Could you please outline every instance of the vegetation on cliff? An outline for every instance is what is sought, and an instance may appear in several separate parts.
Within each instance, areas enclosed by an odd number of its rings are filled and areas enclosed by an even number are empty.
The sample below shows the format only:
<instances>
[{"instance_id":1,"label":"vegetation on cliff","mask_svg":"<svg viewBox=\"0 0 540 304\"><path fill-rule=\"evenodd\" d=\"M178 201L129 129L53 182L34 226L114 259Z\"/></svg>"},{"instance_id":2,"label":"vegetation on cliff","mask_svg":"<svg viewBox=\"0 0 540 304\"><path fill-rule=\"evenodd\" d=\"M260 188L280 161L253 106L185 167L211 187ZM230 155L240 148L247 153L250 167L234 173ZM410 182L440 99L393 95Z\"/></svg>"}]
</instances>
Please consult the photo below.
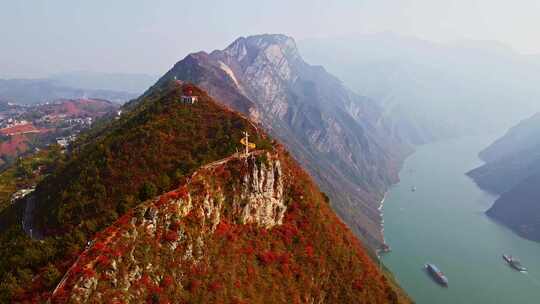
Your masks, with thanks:
<instances>
[{"instance_id":1,"label":"vegetation on cliff","mask_svg":"<svg viewBox=\"0 0 540 304\"><path fill-rule=\"evenodd\" d=\"M275 152L256 151L251 157L235 156L224 161L198 170L185 185L146 202L129 211L111 226L96 236L92 243L70 270L65 279L53 294L53 303L101 302L105 299L127 303L145 300L151 303L404 303L409 301L378 268L352 233L332 212L327 199L315 186L310 177L296 165L279 146Z\"/></svg>"}]
</instances>

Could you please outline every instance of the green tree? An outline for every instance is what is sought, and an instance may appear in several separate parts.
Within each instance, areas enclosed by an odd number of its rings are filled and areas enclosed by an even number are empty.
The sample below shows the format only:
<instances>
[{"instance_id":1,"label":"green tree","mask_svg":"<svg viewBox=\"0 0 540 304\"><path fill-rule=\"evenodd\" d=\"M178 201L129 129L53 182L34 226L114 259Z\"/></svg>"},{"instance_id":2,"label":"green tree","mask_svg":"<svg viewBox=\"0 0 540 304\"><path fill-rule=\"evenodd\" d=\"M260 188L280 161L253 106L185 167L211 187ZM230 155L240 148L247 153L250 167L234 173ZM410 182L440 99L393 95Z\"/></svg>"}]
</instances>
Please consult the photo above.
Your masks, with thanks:
<instances>
[{"instance_id":1,"label":"green tree","mask_svg":"<svg viewBox=\"0 0 540 304\"><path fill-rule=\"evenodd\" d=\"M142 186L139 192L139 197L141 201L144 201L149 199L155 196L157 192L157 187L151 182L145 182Z\"/></svg>"},{"instance_id":2,"label":"green tree","mask_svg":"<svg viewBox=\"0 0 540 304\"><path fill-rule=\"evenodd\" d=\"M62 275L60 272L53 264L49 263L42 274L43 283L47 288L51 288L55 286L59 281L60 280Z\"/></svg>"}]
</instances>

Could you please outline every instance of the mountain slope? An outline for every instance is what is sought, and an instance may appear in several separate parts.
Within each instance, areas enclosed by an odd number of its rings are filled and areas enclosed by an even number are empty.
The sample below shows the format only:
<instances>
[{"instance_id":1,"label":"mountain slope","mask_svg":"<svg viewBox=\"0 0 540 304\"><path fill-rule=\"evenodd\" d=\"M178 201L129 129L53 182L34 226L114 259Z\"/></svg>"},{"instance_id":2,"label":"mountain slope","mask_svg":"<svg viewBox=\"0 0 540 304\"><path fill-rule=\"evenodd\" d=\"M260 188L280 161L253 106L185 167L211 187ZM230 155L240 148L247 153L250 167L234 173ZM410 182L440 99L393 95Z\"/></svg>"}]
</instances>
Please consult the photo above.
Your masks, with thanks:
<instances>
[{"instance_id":1,"label":"mountain slope","mask_svg":"<svg viewBox=\"0 0 540 304\"><path fill-rule=\"evenodd\" d=\"M33 236L43 240L31 240L22 234L18 223L0 234L0 253L10 252L9 259L0 260L0 299L7 302L46 301L53 294L53 303L101 302L116 299L137 303L143 299L148 301L205 303L223 299L239 302L305 302L315 298L323 302L408 303L407 299L387 275L381 272L346 226L331 212L326 198L280 146L272 141L246 118L217 104L203 91L194 86L172 81L161 90L151 93L118 119L96 126L76 143L68 154L52 166L52 171L26 200L26 206L35 205L34 220L24 224L34 229ZM236 153L243 130L247 131L258 149L248 159ZM200 98L193 106L179 102L180 96L188 92Z\"/></svg>"},{"instance_id":2,"label":"mountain slope","mask_svg":"<svg viewBox=\"0 0 540 304\"><path fill-rule=\"evenodd\" d=\"M48 276L49 280L36 279L47 273L63 273L78 255L92 235L105 228L129 209L153 196L173 189L195 170L203 165L228 156L241 148L240 140L243 131L249 132L251 140L261 147L269 146L268 139L261 137L254 124L237 114L218 105L205 93L194 87L186 86L200 99L197 104L189 107L178 102L184 86L172 83L167 90L148 96L134 109L111 121L98 122L88 133L82 134L69 151L53 165L49 174L36 188L33 194L12 208L19 208L26 203L26 210L33 210L21 226L22 217L13 221L15 224L0 232L0 252L10 257L0 260L0 301L8 302L13 296L20 300L45 296L57 276ZM22 226L35 237L42 240L31 240L26 236Z\"/></svg>"},{"instance_id":3,"label":"mountain slope","mask_svg":"<svg viewBox=\"0 0 540 304\"><path fill-rule=\"evenodd\" d=\"M481 188L497 194L501 194L511 189L526 178L535 173L540 173L540 114L537 114L532 117L523 121L512 128L503 136L479 153L480 158L487 163L486 164L469 172L468 175L472 177Z\"/></svg>"},{"instance_id":4,"label":"mountain slope","mask_svg":"<svg viewBox=\"0 0 540 304\"><path fill-rule=\"evenodd\" d=\"M113 225L98 235L70 270L53 294L53 303L109 301L137 302L143 300L162 303L172 302L206 303L219 301L226 303L407 303L406 299L377 268L356 239L331 211L322 194L315 188L309 177L279 149L272 151L253 151L249 157L239 154L203 167L195 172L186 184L173 191L146 202L124 215Z\"/></svg>"},{"instance_id":5,"label":"mountain slope","mask_svg":"<svg viewBox=\"0 0 540 304\"><path fill-rule=\"evenodd\" d=\"M238 39L222 51L216 50L209 54L202 52L189 55L164 75L150 91L158 89L172 79L191 81L199 85L221 102L248 115L253 119L259 121L270 134L280 139L315 179L320 186L332 199L334 208L356 233L376 248L383 242L379 204L387 187L398 180L398 172L402 158L410 151L397 134L394 124L387 120L383 112L371 100L357 95L343 86L339 80L326 72L322 67L309 65L303 61L292 38L281 35L260 35Z\"/></svg>"},{"instance_id":6,"label":"mountain slope","mask_svg":"<svg viewBox=\"0 0 540 304\"><path fill-rule=\"evenodd\" d=\"M40 202L38 208L39 224L44 227L60 225L67 230L76 227L92 229L96 222L87 223L84 221L86 216L98 219L111 219L131 207L141 199L145 199L159 191L165 191L169 189L183 177L204 164L224 157L241 148L239 141L245 129L253 135L252 141L263 144L255 125L231 111L225 111L203 92L195 87L171 82L166 91L149 96L138 108L126 114L118 121L105 129L97 129L88 135L75 150L82 150L72 156L72 160L67 162L62 170L52 175L36 188L35 195ZM188 106L179 102L183 90L188 88L200 99L196 105ZM93 206L89 211L86 206L90 201ZM110 185L114 185L115 190L109 189Z\"/></svg>"},{"instance_id":7,"label":"mountain slope","mask_svg":"<svg viewBox=\"0 0 540 304\"><path fill-rule=\"evenodd\" d=\"M487 214L507 225L524 237L540 242L540 191L538 187L540 180L540 114L537 114L512 128L506 134L480 153L480 157L487 163L482 166L467 173L472 177L479 186L486 190L501 195L487 212Z\"/></svg>"}]
</instances>

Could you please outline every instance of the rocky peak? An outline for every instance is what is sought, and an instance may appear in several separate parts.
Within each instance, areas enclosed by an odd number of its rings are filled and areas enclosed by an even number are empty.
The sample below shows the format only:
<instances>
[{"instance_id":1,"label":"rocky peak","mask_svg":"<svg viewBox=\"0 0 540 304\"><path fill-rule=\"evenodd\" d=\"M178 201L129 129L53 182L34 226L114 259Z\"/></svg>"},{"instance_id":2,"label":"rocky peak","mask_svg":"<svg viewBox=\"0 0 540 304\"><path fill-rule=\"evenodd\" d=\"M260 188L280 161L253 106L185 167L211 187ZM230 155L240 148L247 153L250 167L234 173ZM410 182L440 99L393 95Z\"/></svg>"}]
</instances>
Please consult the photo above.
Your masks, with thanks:
<instances>
[{"instance_id":1,"label":"rocky peak","mask_svg":"<svg viewBox=\"0 0 540 304\"><path fill-rule=\"evenodd\" d=\"M226 55L234 58L238 61L241 62L247 59L253 59L260 55L264 56L271 62L281 57L285 57L289 60L296 60L300 58L296 44L293 38L279 34L266 34L260 35L239 38L236 40L223 51Z\"/></svg>"}]
</instances>

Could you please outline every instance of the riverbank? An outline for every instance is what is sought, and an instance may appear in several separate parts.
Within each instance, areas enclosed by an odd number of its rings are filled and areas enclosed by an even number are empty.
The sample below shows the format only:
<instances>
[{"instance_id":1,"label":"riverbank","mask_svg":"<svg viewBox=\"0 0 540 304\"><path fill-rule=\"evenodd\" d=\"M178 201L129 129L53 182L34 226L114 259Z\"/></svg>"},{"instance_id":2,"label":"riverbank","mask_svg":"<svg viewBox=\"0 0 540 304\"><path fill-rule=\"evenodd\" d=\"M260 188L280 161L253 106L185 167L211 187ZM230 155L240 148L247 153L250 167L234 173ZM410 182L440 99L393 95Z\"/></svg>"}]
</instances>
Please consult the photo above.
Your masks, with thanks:
<instances>
[{"instance_id":1,"label":"riverbank","mask_svg":"<svg viewBox=\"0 0 540 304\"><path fill-rule=\"evenodd\" d=\"M530 304L538 295L540 272L540 244L524 240L506 228L498 224L484 214L496 198L479 189L465 173L481 163L476 154L491 142L492 138L468 137L444 141L417 147L417 152L408 158L400 174L400 182L391 188L385 198L383 209L385 239L392 248L392 252L382 255L383 263L389 268L406 291L418 304L429 303L502 303ZM433 282L421 268L427 262L435 263L448 276L450 288L442 288ZM520 258L529 271L526 275L512 270L501 258L502 253L512 254ZM410 191L413 186L419 187L416 191Z\"/></svg>"}]
</instances>

